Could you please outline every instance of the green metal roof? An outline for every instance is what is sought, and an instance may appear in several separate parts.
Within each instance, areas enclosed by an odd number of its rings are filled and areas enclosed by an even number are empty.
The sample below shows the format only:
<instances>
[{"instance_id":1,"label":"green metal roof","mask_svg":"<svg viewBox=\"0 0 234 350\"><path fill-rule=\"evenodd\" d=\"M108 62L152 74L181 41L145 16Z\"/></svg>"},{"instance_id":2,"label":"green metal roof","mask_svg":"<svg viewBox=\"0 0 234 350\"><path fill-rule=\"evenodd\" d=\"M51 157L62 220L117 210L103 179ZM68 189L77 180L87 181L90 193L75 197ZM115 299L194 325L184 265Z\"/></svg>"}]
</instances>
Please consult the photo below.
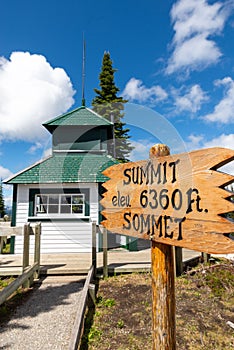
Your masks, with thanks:
<instances>
[{"instance_id":1,"label":"green metal roof","mask_svg":"<svg viewBox=\"0 0 234 350\"><path fill-rule=\"evenodd\" d=\"M10 184L56 183L65 183L88 182L105 182L108 178L101 173L110 166L118 163L115 159L107 155L100 155L87 153L83 154L74 153L66 154L55 153L54 155L28 168L8 179L5 183Z\"/></svg>"},{"instance_id":2,"label":"green metal roof","mask_svg":"<svg viewBox=\"0 0 234 350\"><path fill-rule=\"evenodd\" d=\"M105 118L102 117L95 112L88 108L83 106L81 106L81 107L55 118L43 124L47 129L50 129L50 127L55 127L63 125L64 126L83 126L87 125L92 126L99 126L106 125L104 126L112 125L112 123Z\"/></svg>"}]
</instances>

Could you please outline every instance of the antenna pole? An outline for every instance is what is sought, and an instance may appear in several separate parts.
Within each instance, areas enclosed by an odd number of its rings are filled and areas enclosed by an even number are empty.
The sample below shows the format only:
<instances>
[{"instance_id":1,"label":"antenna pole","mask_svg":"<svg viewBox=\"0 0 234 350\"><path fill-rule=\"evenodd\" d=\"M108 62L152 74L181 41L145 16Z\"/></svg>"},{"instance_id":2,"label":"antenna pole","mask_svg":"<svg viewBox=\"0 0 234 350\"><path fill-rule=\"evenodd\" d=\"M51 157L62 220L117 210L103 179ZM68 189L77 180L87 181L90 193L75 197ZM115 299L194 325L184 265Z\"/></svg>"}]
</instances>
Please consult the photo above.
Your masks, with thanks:
<instances>
[{"instance_id":1,"label":"antenna pole","mask_svg":"<svg viewBox=\"0 0 234 350\"><path fill-rule=\"evenodd\" d=\"M85 67L86 51L86 45L84 37L84 32L83 34L83 56L82 73L82 106L85 106Z\"/></svg>"}]
</instances>

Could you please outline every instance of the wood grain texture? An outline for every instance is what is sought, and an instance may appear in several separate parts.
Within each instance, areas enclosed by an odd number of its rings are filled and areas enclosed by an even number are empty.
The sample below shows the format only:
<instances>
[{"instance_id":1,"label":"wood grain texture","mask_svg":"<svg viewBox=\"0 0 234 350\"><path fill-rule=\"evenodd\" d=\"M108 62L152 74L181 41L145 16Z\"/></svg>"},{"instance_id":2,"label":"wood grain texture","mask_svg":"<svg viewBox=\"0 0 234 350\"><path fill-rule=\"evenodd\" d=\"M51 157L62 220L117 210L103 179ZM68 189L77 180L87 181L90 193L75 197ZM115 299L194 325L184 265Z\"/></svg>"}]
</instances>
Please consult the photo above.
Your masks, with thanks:
<instances>
[{"instance_id":1,"label":"wood grain texture","mask_svg":"<svg viewBox=\"0 0 234 350\"><path fill-rule=\"evenodd\" d=\"M139 230L134 229L134 222L132 223L131 230L124 229L120 224L122 221L122 215L115 214L111 220L105 221L105 227L112 232L131 236L144 239L152 239L158 242L180 247L213 254L226 254L234 252L234 242L232 238L218 232L226 230L229 233L231 228L233 231L233 223L229 223L226 219L223 219L223 223L218 223L214 221L208 221L208 222L196 220L187 220L182 223L182 239L178 241L179 233L179 225L173 222L168 226L167 233L172 236L172 232L174 237L165 237L165 222L163 216L161 225L163 236L159 238L159 230L157 230L154 222L152 225L152 219L150 219L150 232L145 231L141 234L141 226L146 227L141 216L139 226ZM156 232L156 234L152 234L153 228ZM138 219L135 220L137 226L138 228ZM104 216L105 212L103 212Z\"/></svg>"},{"instance_id":2,"label":"wood grain texture","mask_svg":"<svg viewBox=\"0 0 234 350\"><path fill-rule=\"evenodd\" d=\"M176 326L175 317L176 313L175 306L175 291L174 270L173 247L168 245L159 243L152 241L151 255L152 267L152 316L153 345L152 350L176 350Z\"/></svg>"},{"instance_id":3,"label":"wood grain texture","mask_svg":"<svg viewBox=\"0 0 234 350\"><path fill-rule=\"evenodd\" d=\"M234 252L234 240L229 237L230 233L234 232L234 223L223 217L225 213L234 211L234 204L229 198L234 194L223 188L234 181L234 176L216 171L219 167L228 163L234 159L234 151L223 148L211 148L175 155L171 155L130 163L116 165L105 170L104 174L110 178L103 186L106 190L101 201L103 208L102 214L106 218L102 223L107 229L113 232L146 239L152 239L159 242L204 252L225 254Z\"/></svg>"},{"instance_id":4,"label":"wood grain texture","mask_svg":"<svg viewBox=\"0 0 234 350\"><path fill-rule=\"evenodd\" d=\"M172 246L166 244L162 244L152 240L151 254L152 287L152 350L176 350L176 331L175 327L176 323L175 317L176 313L175 300L174 259ZM150 150L150 156L151 158L169 154L169 148L165 145L154 145Z\"/></svg>"}]
</instances>

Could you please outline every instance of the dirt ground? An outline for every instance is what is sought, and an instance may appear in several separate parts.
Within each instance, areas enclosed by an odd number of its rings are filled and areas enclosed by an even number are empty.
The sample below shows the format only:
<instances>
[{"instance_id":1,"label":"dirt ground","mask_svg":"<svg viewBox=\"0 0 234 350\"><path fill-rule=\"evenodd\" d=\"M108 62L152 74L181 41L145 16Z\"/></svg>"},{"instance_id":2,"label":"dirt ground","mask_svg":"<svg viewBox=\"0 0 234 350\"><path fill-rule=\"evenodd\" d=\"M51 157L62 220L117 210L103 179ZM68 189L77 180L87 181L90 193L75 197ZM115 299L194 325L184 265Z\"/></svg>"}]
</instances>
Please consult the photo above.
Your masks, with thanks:
<instances>
[{"instance_id":1,"label":"dirt ground","mask_svg":"<svg viewBox=\"0 0 234 350\"><path fill-rule=\"evenodd\" d=\"M177 349L182 350L229 350L234 349L234 330L229 324L234 324L234 264L228 261L220 260L210 266L200 266L176 279L176 317ZM97 304L93 320L87 317L86 330L81 349L98 350L139 350L152 348L151 329L151 275L143 273L116 276L100 281Z\"/></svg>"}]
</instances>

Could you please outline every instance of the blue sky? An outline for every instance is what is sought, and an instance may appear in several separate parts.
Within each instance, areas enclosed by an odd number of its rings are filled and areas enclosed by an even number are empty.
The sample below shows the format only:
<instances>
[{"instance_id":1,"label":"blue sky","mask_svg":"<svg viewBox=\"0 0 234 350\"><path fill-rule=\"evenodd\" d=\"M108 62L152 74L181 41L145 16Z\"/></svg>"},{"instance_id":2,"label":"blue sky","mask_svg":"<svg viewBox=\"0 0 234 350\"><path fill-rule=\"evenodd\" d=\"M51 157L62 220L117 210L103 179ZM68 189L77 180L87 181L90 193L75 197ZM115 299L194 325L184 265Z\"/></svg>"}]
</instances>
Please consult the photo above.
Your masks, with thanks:
<instances>
[{"instance_id":1,"label":"blue sky","mask_svg":"<svg viewBox=\"0 0 234 350\"><path fill-rule=\"evenodd\" d=\"M71 109L78 107L81 103L82 47L82 37L84 31L86 43L86 82L85 91L86 105L90 107L94 94L93 88L98 88L98 77L104 51L110 52L114 67L118 69L115 75L115 81L120 90L120 94L129 100L129 104L126 108L126 122L130 124L132 141L136 149L131 156L133 160L146 158L150 146L158 140L168 144L174 154L180 149L178 142L187 150L218 146L234 148L234 4L233 0L214 1L202 0L155 1L121 0L117 1L69 0L65 2L56 0L43 0L36 2L29 0L11 0L1 3L0 22L0 177L5 178L37 161L50 151L50 135L40 124ZM6 201L10 194L6 187Z\"/></svg>"}]
</instances>

